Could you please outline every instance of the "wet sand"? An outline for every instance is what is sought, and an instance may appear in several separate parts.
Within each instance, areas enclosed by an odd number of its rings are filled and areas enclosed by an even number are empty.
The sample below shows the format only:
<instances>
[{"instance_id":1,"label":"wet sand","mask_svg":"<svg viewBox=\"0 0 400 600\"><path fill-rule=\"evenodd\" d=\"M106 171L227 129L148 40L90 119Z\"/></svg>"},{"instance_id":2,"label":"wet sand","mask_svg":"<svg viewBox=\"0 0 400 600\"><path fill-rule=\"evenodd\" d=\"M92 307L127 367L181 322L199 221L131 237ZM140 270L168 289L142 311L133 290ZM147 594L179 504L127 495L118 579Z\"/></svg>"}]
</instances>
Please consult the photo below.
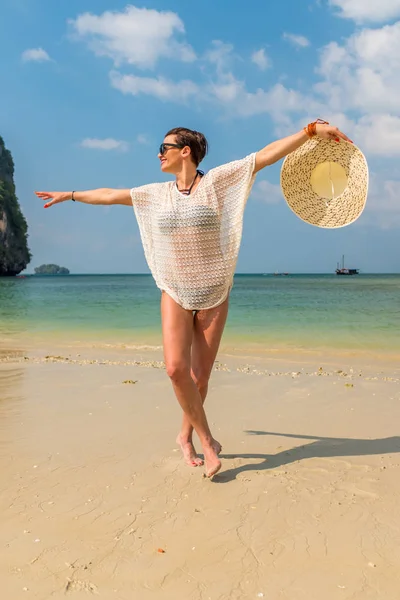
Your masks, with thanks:
<instances>
[{"instance_id":1,"label":"wet sand","mask_svg":"<svg viewBox=\"0 0 400 600\"><path fill-rule=\"evenodd\" d=\"M67 348L54 351L39 349L27 353L3 349L0 359L0 463L2 478L0 493L0 583L5 600L100 597L106 600L188 599L193 600L245 600L255 598L274 600L398 599L400 587L400 370L396 364L338 357L320 359L292 356L266 359L238 356L220 356L212 379L207 408L213 431L223 445L221 472L211 481L202 477L203 469L185 467L174 444L181 414L164 371L161 353Z\"/></svg>"}]
</instances>

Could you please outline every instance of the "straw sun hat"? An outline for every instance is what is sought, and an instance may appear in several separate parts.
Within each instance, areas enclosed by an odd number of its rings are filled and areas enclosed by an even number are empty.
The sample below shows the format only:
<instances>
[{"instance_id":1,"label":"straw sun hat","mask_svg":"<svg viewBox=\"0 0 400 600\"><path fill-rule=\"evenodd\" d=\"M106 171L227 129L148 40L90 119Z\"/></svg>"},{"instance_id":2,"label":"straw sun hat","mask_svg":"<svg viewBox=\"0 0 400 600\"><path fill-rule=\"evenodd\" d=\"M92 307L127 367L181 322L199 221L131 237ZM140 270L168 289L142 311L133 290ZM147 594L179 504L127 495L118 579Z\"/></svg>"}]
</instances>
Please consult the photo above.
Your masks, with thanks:
<instances>
[{"instance_id":1,"label":"straw sun hat","mask_svg":"<svg viewBox=\"0 0 400 600\"><path fill-rule=\"evenodd\" d=\"M313 137L298 149L287 156L282 166L281 173L281 187L285 198L292 211L304 221L313 225L324 228L336 228L343 227L352 223L360 216L365 206L368 189L368 168L366 160L362 152L353 144L342 140L338 143L334 141Z\"/></svg>"}]
</instances>

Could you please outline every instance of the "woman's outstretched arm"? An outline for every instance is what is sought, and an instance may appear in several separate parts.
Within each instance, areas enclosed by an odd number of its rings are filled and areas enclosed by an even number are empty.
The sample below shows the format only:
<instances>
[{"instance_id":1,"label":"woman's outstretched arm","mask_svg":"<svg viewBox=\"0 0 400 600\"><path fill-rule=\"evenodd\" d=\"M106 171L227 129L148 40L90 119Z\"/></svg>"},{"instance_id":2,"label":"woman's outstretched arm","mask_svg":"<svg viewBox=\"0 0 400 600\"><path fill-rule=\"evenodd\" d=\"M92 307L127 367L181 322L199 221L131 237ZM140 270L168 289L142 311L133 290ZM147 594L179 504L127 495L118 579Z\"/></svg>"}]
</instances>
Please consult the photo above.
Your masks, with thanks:
<instances>
[{"instance_id":1,"label":"woman's outstretched arm","mask_svg":"<svg viewBox=\"0 0 400 600\"><path fill-rule=\"evenodd\" d=\"M304 144L310 137L305 130L303 130L295 134L270 143L256 154L255 166L254 171L255 173L267 166L271 165L275 163ZM315 128L315 134L320 137L326 139L330 139L338 142L342 139L348 142L352 141L336 127L332 126L327 123L316 123Z\"/></svg>"},{"instance_id":2,"label":"woman's outstretched arm","mask_svg":"<svg viewBox=\"0 0 400 600\"><path fill-rule=\"evenodd\" d=\"M132 206L132 201L129 189L120 189L100 188L98 189L85 191L63 192L35 192L36 195L43 200L49 201L44 206L44 208L48 208L56 204L67 201L72 200L72 193L74 200L83 203L97 205L109 205L116 204Z\"/></svg>"}]
</instances>

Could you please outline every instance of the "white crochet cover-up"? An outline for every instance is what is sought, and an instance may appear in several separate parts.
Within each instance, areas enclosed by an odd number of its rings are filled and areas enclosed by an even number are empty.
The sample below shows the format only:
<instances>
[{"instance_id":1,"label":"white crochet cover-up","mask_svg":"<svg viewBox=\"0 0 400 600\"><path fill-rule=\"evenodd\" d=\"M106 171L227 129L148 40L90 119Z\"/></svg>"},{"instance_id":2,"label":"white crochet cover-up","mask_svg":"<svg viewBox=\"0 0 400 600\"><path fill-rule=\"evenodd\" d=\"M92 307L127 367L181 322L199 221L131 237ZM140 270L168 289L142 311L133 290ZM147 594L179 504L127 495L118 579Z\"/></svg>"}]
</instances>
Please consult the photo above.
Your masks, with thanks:
<instances>
[{"instance_id":1,"label":"white crochet cover-up","mask_svg":"<svg viewBox=\"0 0 400 600\"><path fill-rule=\"evenodd\" d=\"M254 181L255 152L245 158L228 163L211 170L203 176L193 194L185 195L179 192L175 182L148 184L131 190L132 203L138 223L147 263L158 287L168 293L183 309L198 310L216 307L226 299L231 289L241 241L244 209Z\"/></svg>"}]
</instances>

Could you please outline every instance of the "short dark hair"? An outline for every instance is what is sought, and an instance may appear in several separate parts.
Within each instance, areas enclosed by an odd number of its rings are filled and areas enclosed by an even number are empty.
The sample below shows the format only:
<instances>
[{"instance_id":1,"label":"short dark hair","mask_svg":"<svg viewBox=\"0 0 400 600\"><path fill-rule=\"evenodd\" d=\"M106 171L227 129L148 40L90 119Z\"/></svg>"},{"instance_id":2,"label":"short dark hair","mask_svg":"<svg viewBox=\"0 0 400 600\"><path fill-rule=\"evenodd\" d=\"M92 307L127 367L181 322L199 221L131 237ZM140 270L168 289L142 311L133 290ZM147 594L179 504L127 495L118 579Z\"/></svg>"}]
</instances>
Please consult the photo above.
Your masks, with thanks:
<instances>
[{"instance_id":1,"label":"short dark hair","mask_svg":"<svg viewBox=\"0 0 400 600\"><path fill-rule=\"evenodd\" d=\"M208 151L208 143L206 137L201 133L197 131L182 127L179 127L172 129L166 133L165 137L169 135L175 135L177 143L190 147L193 161L197 167L204 158Z\"/></svg>"}]
</instances>

